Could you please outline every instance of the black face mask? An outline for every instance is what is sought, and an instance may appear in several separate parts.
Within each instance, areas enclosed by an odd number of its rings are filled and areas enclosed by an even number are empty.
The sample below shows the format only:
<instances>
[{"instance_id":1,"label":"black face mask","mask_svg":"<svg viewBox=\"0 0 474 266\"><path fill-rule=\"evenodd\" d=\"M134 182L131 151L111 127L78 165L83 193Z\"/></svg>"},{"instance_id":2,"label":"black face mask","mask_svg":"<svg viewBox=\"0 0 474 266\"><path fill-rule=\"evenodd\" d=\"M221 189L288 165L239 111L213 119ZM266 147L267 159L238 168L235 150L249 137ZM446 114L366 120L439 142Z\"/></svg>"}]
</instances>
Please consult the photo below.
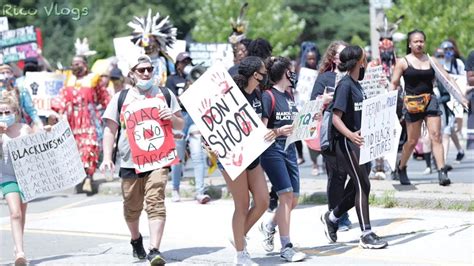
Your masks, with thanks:
<instances>
[{"instance_id":1,"label":"black face mask","mask_svg":"<svg viewBox=\"0 0 474 266\"><path fill-rule=\"evenodd\" d=\"M262 74L258 73L262 76L262 79L260 80L256 80L260 83L258 84L264 87L268 86L269 80L268 75L266 74Z\"/></svg>"},{"instance_id":2,"label":"black face mask","mask_svg":"<svg viewBox=\"0 0 474 266\"><path fill-rule=\"evenodd\" d=\"M360 81L364 79L365 71L365 67L360 67L359 72L358 80Z\"/></svg>"},{"instance_id":3,"label":"black face mask","mask_svg":"<svg viewBox=\"0 0 474 266\"><path fill-rule=\"evenodd\" d=\"M296 76L296 72L290 71L288 72L290 73L289 76L287 71L287 77L290 82L291 82L291 86L289 87L296 88L297 80Z\"/></svg>"}]
</instances>

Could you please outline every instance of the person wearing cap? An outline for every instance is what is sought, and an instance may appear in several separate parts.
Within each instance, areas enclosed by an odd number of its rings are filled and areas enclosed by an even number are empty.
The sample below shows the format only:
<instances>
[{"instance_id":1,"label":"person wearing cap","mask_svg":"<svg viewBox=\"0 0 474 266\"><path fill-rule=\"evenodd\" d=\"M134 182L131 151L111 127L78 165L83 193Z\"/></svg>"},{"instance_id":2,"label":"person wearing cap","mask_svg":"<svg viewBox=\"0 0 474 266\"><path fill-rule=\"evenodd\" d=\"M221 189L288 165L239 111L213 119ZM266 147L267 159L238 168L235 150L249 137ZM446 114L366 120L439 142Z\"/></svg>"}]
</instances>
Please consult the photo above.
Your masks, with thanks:
<instances>
[{"instance_id":1,"label":"person wearing cap","mask_svg":"<svg viewBox=\"0 0 474 266\"><path fill-rule=\"evenodd\" d=\"M100 109L106 107L110 100L110 96L106 88L99 83L100 76L93 73L89 73L87 63L86 56L77 55L73 57L71 68L72 74L67 76L63 87L60 91L59 96L52 101L52 109L67 119L74 135L83 164L87 175L82 184L76 185L76 192L85 192L89 194L93 193L92 184L94 174L96 170L99 158L101 130Z\"/></svg>"},{"instance_id":2,"label":"person wearing cap","mask_svg":"<svg viewBox=\"0 0 474 266\"><path fill-rule=\"evenodd\" d=\"M125 89L129 89L129 85L125 83L125 79L123 75L121 70L117 67L114 67L110 72L109 76L113 86L114 92L113 94L115 94Z\"/></svg>"},{"instance_id":3,"label":"person wearing cap","mask_svg":"<svg viewBox=\"0 0 474 266\"><path fill-rule=\"evenodd\" d=\"M20 106L21 112L21 122L29 124L33 123L37 127L41 129L43 125L41 120L38 115L37 110L33 103L32 98L28 90L27 90L22 86L23 82L23 77L17 79L14 77L13 70L10 65L4 64L0 66L0 92L4 90L13 91L17 95ZM25 66L26 68L26 61Z\"/></svg>"},{"instance_id":4,"label":"person wearing cap","mask_svg":"<svg viewBox=\"0 0 474 266\"><path fill-rule=\"evenodd\" d=\"M185 155L186 145L189 140L190 156L192 161L195 179L195 185L196 193L195 198L199 204L204 204L210 201L210 196L205 193L205 187L204 180L206 173L206 155L201 147L201 134L195 125L190 116L181 105L183 117L185 124L183 130L174 131L174 136L178 155L180 159L180 163L172 166L172 171L171 171L173 187L172 194L172 202L180 202L180 196L179 191L180 185L180 181L183 175L183 170L185 163ZM192 59L188 52L180 52L176 59L175 68L177 73L169 77L167 81L166 87L170 89L176 96L180 96L184 91L187 86L187 76L185 72L185 68L188 69L192 64Z\"/></svg>"},{"instance_id":5,"label":"person wearing cap","mask_svg":"<svg viewBox=\"0 0 474 266\"><path fill-rule=\"evenodd\" d=\"M159 119L171 121L173 129L181 130L184 124L179 104L174 94L167 92L167 88L159 87L153 78L153 68L151 59L146 54L138 57L131 67L128 76L133 86L126 94L121 108L119 111L119 98L126 91L115 94L106 109L102 117L105 124L103 144L104 152L101 170L109 169L113 171L115 166L112 159L115 137L120 127L122 132L119 136L117 149L120 162L120 168L119 173L123 195L124 218L131 234L131 243L133 250L133 256L142 259L147 258L152 265L163 265L165 261L159 250L166 220L165 197L165 190L169 172L169 166L148 172L137 174L132 160L130 144L125 131L124 111L126 106L133 102L160 96L169 97L167 101L168 107L160 109L158 113ZM143 208L145 200L150 233L150 242L148 256L143 246L143 239L139 229L139 218Z\"/></svg>"}]
</instances>

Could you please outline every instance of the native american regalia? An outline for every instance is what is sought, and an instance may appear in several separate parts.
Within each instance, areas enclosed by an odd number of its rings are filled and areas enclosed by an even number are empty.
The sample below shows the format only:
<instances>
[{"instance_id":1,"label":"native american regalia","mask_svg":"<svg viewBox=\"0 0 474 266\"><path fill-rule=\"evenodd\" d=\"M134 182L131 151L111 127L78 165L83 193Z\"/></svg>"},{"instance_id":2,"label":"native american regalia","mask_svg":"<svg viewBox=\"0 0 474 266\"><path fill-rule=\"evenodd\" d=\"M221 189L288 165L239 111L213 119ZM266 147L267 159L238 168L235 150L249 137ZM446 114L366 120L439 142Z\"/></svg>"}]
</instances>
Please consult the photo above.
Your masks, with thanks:
<instances>
[{"instance_id":1,"label":"native american regalia","mask_svg":"<svg viewBox=\"0 0 474 266\"><path fill-rule=\"evenodd\" d=\"M60 92L59 97L54 105L58 112L65 114L72 130L79 149L80 155L88 176L92 176L96 169L99 158L100 146L99 137L102 131L99 109L106 107L110 100L109 94L106 88L99 85L99 75L91 73L81 78L78 78L71 74L66 78L65 86Z\"/></svg>"},{"instance_id":2,"label":"native american regalia","mask_svg":"<svg viewBox=\"0 0 474 266\"><path fill-rule=\"evenodd\" d=\"M169 75L175 74L174 61L166 52L167 47L172 48L172 46L176 41L177 28L173 26L169 20L169 16L165 17L160 17L158 11L155 16L151 16L151 9L149 9L147 17L145 18L134 17L134 19L127 24L129 27L133 28L132 37L131 41L136 45L143 47L148 55L151 53L157 52L158 56L149 56L152 60L152 64L154 67L154 75L155 83L161 86L165 86L167 77Z\"/></svg>"}]
</instances>

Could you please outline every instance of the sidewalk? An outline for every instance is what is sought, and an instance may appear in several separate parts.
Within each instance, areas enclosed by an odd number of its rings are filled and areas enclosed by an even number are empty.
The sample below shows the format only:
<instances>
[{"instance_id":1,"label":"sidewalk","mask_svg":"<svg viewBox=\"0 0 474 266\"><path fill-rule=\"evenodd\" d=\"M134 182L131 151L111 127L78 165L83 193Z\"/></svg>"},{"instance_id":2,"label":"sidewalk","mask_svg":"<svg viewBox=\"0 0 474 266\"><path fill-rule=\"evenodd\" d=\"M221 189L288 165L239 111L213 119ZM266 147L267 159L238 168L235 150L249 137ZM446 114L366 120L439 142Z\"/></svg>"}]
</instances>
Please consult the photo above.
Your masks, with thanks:
<instances>
[{"instance_id":1,"label":"sidewalk","mask_svg":"<svg viewBox=\"0 0 474 266\"><path fill-rule=\"evenodd\" d=\"M474 211L474 185L471 183L454 183L447 187L443 187L438 184L436 178L430 178L420 181L413 181L411 186L401 186L398 181L390 180L371 180L371 204L386 207L396 207L394 206L434 209L442 209L467 210ZM326 176L317 178L313 177L307 177L301 178L301 196L300 200L302 204L326 204L326 187L327 185ZM214 199L225 198L230 197L224 180L222 176L212 176L206 178L205 182L209 187L209 195ZM100 174L96 174L96 179L98 186L98 193L103 194L121 195L120 179L115 179L111 182L106 182ZM190 185L192 178L186 178L181 181L180 192L182 198L192 198L194 194L194 185ZM168 182L167 189L167 196L171 195L171 182ZM268 189L271 185L268 181Z\"/></svg>"}]
</instances>

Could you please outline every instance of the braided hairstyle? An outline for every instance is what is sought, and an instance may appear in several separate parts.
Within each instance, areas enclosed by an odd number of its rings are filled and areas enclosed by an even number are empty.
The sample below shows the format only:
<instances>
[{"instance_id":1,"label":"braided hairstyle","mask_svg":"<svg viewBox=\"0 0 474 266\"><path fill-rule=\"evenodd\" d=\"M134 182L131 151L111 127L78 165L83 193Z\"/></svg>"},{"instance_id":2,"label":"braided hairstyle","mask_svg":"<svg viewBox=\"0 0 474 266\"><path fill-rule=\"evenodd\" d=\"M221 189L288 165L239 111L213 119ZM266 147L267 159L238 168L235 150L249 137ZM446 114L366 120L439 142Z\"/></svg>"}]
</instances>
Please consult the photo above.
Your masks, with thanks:
<instances>
[{"instance_id":1,"label":"braided hairstyle","mask_svg":"<svg viewBox=\"0 0 474 266\"><path fill-rule=\"evenodd\" d=\"M338 69L342 72L349 71L353 70L357 63L362 57L363 55L363 51L361 47L357 46L348 46L342 50L339 56L341 62L338 66Z\"/></svg>"},{"instance_id":2,"label":"braided hairstyle","mask_svg":"<svg viewBox=\"0 0 474 266\"><path fill-rule=\"evenodd\" d=\"M248 85L248 81L249 79L254 73L259 71L263 64L263 62L259 57L255 56L246 56L240 63L238 69L238 74L234 75L233 78L236 84L237 84L241 91L243 91Z\"/></svg>"},{"instance_id":3,"label":"braided hairstyle","mask_svg":"<svg viewBox=\"0 0 474 266\"><path fill-rule=\"evenodd\" d=\"M265 65L268 72L269 78L271 84L275 84L279 82L284 76L287 70L291 68L292 64L290 60L288 58L279 56L277 57L269 57L266 61Z\"/></svg>"}]
</instances>

